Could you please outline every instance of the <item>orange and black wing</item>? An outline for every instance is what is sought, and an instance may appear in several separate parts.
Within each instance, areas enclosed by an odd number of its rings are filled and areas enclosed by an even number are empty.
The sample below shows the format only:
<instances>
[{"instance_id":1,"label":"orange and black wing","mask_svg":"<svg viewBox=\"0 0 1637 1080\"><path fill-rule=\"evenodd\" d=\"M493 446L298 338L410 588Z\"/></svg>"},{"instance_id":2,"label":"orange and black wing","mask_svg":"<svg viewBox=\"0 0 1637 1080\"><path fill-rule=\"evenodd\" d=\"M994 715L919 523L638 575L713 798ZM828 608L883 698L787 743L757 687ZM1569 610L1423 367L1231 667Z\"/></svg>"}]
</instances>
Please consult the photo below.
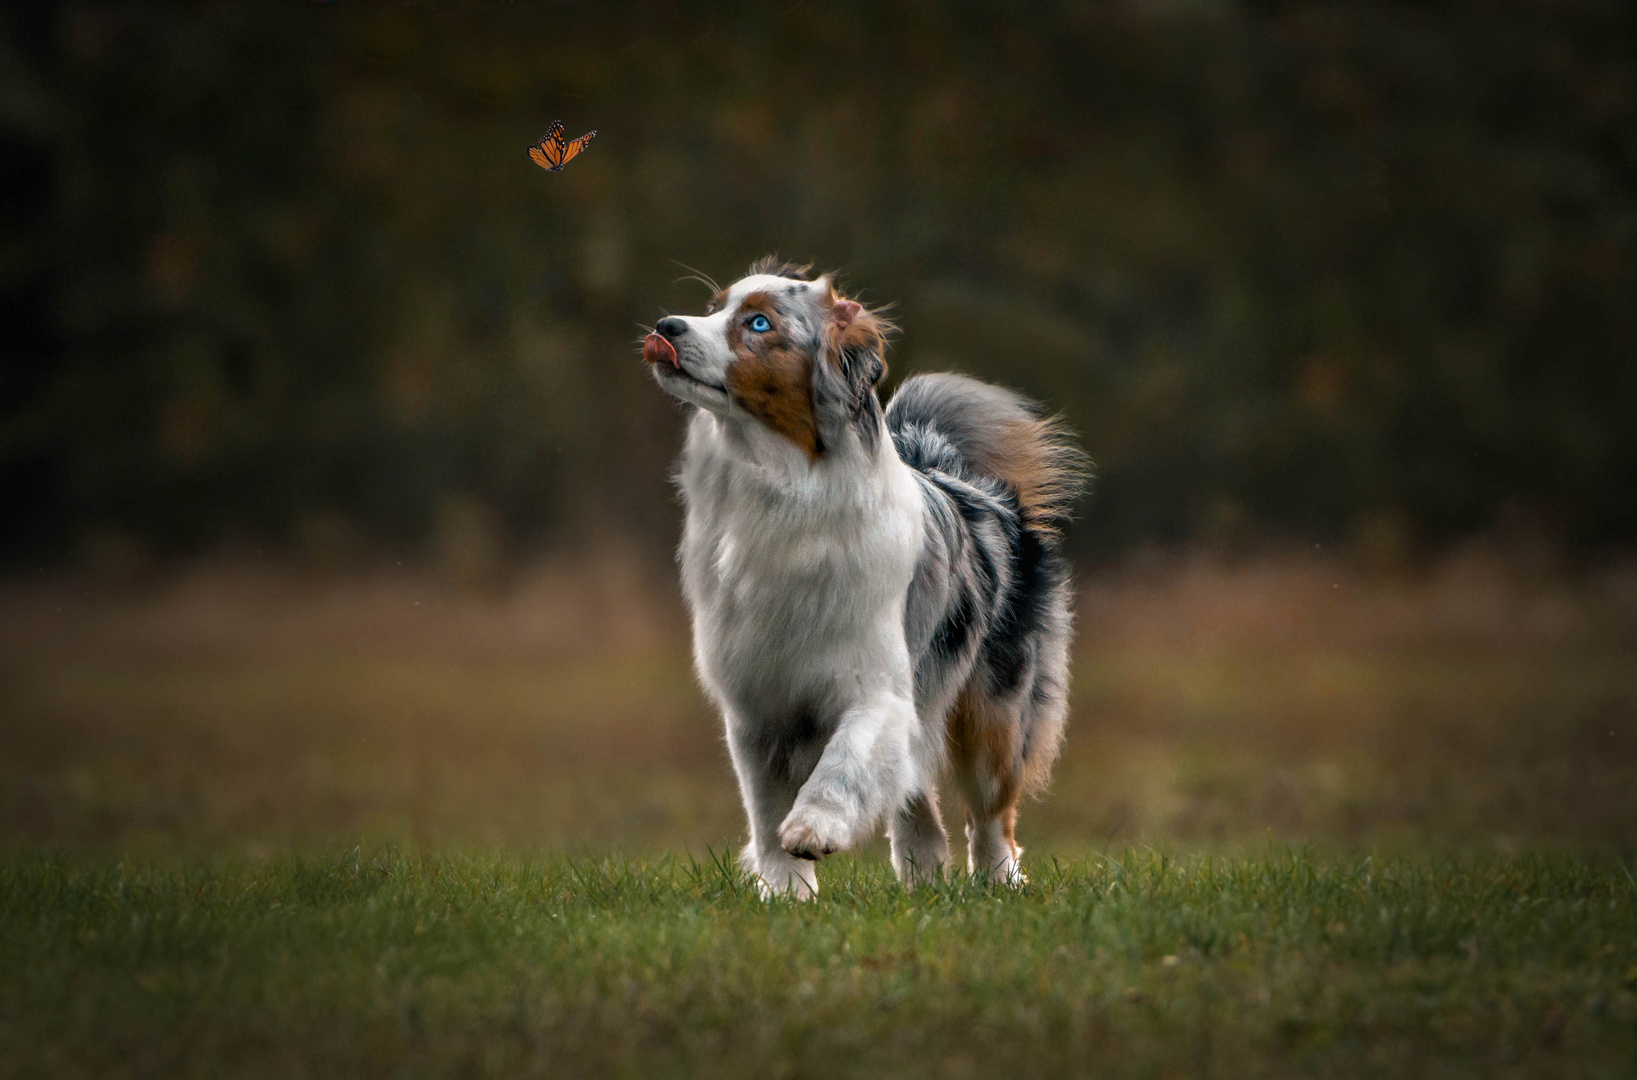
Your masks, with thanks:
<instances>
[{"instance_id":1,"label":"orange and black wing","mask_svg":"<svg viewBox=\"0 0 1637 1080\"><path fill-rule=\"evenodd\" d=\"M562 163L565 164L576 156L588 146L597 133L595 129L569 142L562 156Z\"/></svg>"},{"instance_id":2,"label":"orange and black wing","mask_svg":"<svg viewBox=\"0 0 1637 1080\"><path fill-rule=\"evenodd\" d=\"M571 152L564 138L564 130L560 121L554 121L547 133L536 145L529 148L529 154L532 160L543 168L553 171L560 170L567 161L577 150Z\"/></svg>"}]
</instances>

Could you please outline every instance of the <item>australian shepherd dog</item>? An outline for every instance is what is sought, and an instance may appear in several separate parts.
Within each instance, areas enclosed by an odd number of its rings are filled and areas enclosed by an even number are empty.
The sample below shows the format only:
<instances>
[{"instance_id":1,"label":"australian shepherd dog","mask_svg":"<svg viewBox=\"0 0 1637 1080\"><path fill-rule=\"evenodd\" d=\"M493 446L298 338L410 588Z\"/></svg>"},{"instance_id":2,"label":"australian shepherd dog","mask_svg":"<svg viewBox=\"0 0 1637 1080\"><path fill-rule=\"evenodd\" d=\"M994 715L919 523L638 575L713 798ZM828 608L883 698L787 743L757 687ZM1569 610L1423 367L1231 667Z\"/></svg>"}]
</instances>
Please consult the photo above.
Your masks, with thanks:
<instances>
[{"instance_id":1,"label":"australian shepherd dog","mask_svg":"<svg viewBox=\"0 0 1637 1080\"><path fill-rule=\"evenodd\" d=\"M800 268L763 259L742 279L716 294L703 315L663 317L642 349L661 388L693 407L678 476L687 514L679 556L699 678L722 713L751 835L740 859L766 895L814 896L816 862L865 838L885 818L895 872L910 886L944 872L950 852L938 805L938 783L947 772L965 804L969 872L1015 883L1024 880L1014 830L1019 799L1046 784L1065 723L1071 624L1070 578L1055 532L1080 490L1086 460L1059 423L1013 392L954 374L925 374L906 379L883 411L875 389L885 372L886 319Z\"/></svg>"}]
</instances>

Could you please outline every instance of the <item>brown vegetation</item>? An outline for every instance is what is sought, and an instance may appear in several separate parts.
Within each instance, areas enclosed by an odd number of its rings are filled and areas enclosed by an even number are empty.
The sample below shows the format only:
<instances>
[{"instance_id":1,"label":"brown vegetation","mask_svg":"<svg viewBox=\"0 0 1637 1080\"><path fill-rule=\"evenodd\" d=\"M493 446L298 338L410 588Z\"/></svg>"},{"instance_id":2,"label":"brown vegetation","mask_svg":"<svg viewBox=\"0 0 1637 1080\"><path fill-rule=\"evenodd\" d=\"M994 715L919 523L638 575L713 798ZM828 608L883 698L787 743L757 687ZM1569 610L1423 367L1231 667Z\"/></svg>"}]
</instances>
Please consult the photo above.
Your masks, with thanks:
<instances>
[{"instance_id":1,"label":"brown vegetation","mask_svg":"<svg viewBox=\"0 0 1637 1080\"><path fill-rule=\"evenodd\" d=\"M258 851L379 839L425 846L725 848L743 829L717 726L689 674L685 623L663 574L613 556L595 562L543 566L505 588L477 591L422 570L328 579L281 568L213 565L119 590L67 580L7 583L0 597L0 831L9 843ZM1414 578L1370 576L1318 558L1224 566L1201 560L1157 561L1083 575L1075 704L1053 787L1025 816L1023 841L1035 857L1129 842L1236 843L1268 836L1354 845L1596 843L1629 839L1637 780L1637 576L1630 568L1573 580L1471 553Z\"/></svg>"}]
</instances>

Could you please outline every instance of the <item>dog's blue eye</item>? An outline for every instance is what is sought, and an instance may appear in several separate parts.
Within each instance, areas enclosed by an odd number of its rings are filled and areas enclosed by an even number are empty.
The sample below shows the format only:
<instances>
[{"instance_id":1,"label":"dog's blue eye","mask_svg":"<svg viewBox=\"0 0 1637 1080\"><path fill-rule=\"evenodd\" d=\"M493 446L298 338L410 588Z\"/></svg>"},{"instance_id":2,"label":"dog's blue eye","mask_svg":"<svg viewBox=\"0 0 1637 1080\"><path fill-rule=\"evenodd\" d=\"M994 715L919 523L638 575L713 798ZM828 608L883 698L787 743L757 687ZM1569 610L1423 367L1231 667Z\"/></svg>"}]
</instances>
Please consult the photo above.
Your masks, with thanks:
<instances>
[{"instance_id":1,"label":"dog's blue eye","mask_svg":"<svg viewBox=\"0 0 1637 1080\"><path fill-rule=\"evenodd\" d=\"M762 333L769 331L771 328L771 321L764 315L758 314L751 319L748 325L753 332Z\"/></svg>"}]
</instances>

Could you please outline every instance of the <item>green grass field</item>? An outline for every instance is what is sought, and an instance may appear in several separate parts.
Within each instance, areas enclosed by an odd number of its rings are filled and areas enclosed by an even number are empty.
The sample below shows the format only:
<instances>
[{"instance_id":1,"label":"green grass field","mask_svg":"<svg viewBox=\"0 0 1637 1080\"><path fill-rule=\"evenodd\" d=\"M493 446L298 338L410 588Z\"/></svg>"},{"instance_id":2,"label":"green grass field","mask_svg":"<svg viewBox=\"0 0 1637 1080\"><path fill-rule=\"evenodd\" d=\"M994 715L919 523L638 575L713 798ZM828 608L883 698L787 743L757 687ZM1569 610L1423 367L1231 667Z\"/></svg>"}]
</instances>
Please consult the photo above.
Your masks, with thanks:
<instances>
[{"instance_id":1,"label":"green grass field","mask_svg":"<svg viewBox=\"0 0 1637 1080\"><path fill-rule=\"evenodd\" d=\"M716 858L742 844L743 818L717 725L693 682L675 612L646 616L640 589L558 576L477 594L419 576L323 581L292 574L201 572L129 590L0 582L0 1077L619 1075L1637 1077L1637 571L1573 584L1460 567L1419 579L1362 579L1319 564L1096 578L1085 589L1069 737L1046 798L1024 806L1018 830L1032 882L1022 893L963 883L909 894L889 878L880 841L820 868L822 895L814 905L763 904Z\"/></svg>"},{"instance_id":2,"label":"green grass field","mask_svg":"<svg viewBox=\"0 0 1637 1080\"><path fill-rule=\"evenodd\" d=\"M817 903L761 903L726 863L670 859L645 863L502 857L411 858L388 851L239 863L136 864L31 855L8 859L0 873L0 1074L12 1076L1026 1076L1631 1076L1637 1065L1637 883L1612 859L1533 855L1389 863L1271 850L1239 858L1171 858L1146 850L1069 865L1045 862L1022 892L961 881L908 893L877 862L831 860Z\"/></svg>"}]
</instances>

